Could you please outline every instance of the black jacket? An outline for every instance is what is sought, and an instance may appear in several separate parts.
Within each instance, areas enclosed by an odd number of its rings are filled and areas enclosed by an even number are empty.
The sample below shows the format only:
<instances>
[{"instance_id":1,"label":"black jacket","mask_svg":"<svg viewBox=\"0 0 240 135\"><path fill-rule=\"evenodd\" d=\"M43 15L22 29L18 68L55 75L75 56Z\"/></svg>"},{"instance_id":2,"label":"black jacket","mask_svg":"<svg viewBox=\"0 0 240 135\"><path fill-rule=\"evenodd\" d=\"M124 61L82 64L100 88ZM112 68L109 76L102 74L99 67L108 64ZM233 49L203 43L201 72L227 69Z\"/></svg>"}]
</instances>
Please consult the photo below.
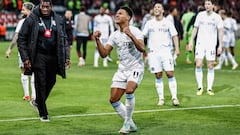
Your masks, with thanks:
<instances>
[{"instance_id":1,"label":"black jacket","mask_svg":"<svg viewBox=\"0 0 240 135\"><path fill-rule=\"evenodd\" d=\"M37 43L39 36L38 34L39 30L39 24L40 20L39 17L41 16L39 6L38 5L33 11L30 15L30 16L26 18L19 33L17 42L18 44L18 48L22 61L30 60L32 65L32 67L34 67L36 54L37 50ZM53 16L54 21L55 19L57 30L57 58L58 60L57 73L64 78L66 78L65 65L67 59L69 59L70 60L68 52L68 47L66 39L67 38L65 30L65 25L63 20L64 19L59 16L56 13L52 12Z\"/></svg>"}]
</instances>

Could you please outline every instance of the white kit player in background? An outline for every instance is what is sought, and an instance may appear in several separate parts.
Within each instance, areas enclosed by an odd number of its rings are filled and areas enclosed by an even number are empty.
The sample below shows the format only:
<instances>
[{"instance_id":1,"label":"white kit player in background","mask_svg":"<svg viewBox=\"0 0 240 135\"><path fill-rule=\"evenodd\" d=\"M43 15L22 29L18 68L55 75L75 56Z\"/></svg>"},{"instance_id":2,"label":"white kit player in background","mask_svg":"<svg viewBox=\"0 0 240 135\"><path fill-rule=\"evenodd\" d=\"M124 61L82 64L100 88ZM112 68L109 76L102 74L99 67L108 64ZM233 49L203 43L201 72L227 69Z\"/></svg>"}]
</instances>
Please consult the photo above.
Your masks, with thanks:
<instances>
[{"instance_id":1,"label":"white kit player in background","mask_svg":"<svg viewBox=\"0 0 240 135\"><path fill-rule=\"evenodd\" d=\"M137 128L135 124L132 119L132 117L135 105L135 97L134 93L136 89L140 83L143 77L144 71L144 63L142 59L142 53L145 52L145 48L143 39L144 37L141 31L137 28L133 26L130 26L129 22L133 15L132 10L128 7L121 7L117 12L115 16L115 23L120 26L115 32L111 34L105 46L103 46L100 40L101 35L101 31L96 31L93 36L95 38L100 55L104 58L108 56L115 46L117 50L117 54L119 61L118 70L114 75L112 79L111 90L110 102L115 110L124 121L123 125L119 132L122 133L127 133L137 131ZM126 96L125 105L121 102L121 98L125 92Z\"/></svg>"},{"instance_id":2,"label":"white kit player in background","mask_svg":"<svg viewBox=\"0 0 240 135\"><path fill-rule=\"evenodd\" d=\"M175 50L174 52L176 56L180 54L179 49L178 34L173 23L172 23L163 16L164 8L163 10L163 5L160 3L156 3L154 6L154 12L155 18L152 19L147 22L144 28L143 33L148 39L148 52L149 68L151 72L155 74L156 79L155 80L155 84L159 98L158 106L159 105L164 105L164 86L162 77L163 71L165 71L168 78L169 88L172 96L171 101L172 99L172 104L176 106L180 104L179 103L177 96L177 84L176 79L174 76L174 59L172 53L172 43L174 43L175 47L174 46Z\"/></svg>"},{"instance_id":3,"label":"white kit player in background","mask_svg":"<svg viewBox=\"0 0 240 135\"><path fill-rule=\"evenodd\" d=\"M102 44L105 45L108 39L110 34L113 32L114 32L114 27L112 17L106 14L105 11L106 9L102 7L100 9L100 14L96 15L94 18L94 32L96 31L100 31L101 33L100 39ZM98 63L100 56L98 51L96 48L94 55L94 67L98 67ZM103 59L103 65L104 67L108 67L108 57L110 56L107 56L107 57Z\"/></svg>"},{"instance_id":4,"label":"white kit player in background","mask_svg":"<svg viewBox=\"0 0 240 135\"><path fill-rule=\"evenodd\" d=\"M27 101L33 100L30 102L35 102L36 96L34 80L34 75L35 74L29 75L24 74L25 71L24 66L19 53L18 54L18 58L19 66L21 69L21 80L24 92L24 94L23 99ZM16 44L18 38L18 34L26 17L28 17L29 16L31 12L34 7L34 4L30 2L25 2L23 5L21 12L23 19L22 19L19 21L15 30L15 34L11 43L9 47L6 52L6 57L9 58L11 53L11 51ZM32 91L31 96L30 98L29 89L29 82L30 81L31 85L31 89ZM31 80L29 80L29 77L30 76Z\"/></svg>"},{"instance_id":5,"label":"white kit player in background","mask_svg":"<svg viewBox=\"0 0 240 135\"><path fill-rule=\"evenodd\" d=\"M223 22L220 16L216 13L213 10L214 5L213 0L205 0L204 6L205 6L206 11L202 11L197 15L192 34L188 47L189 51L193 49L193 45L194 39L197 35L197 38L195 50L195 64L196 62L195 74L198 86L197 95L202 95L203 91L203 69L202 71L203 61L204 57L206 57L208 69L207 74L207 93L210 95L214 95L214 93L212 89L214 81L215 72L214 71L214 64L216 57L216 50L217 40L219 41L219 45L217 49L217 55L220 55L222 51L222 48Z\"/></svg>"},{"instance_id":6,"label":"white kit player in background","mask_svg":"<svg viewBox=\"0 0 240 135\"><path fill-rule=\"evenodd\" d=\"M232 65L232 69L235 70L238 66L238 65L235 59L229 51L230 40L231 38L232 21L230 14L224 10L220 10L219 14L220 14L223 20L223 37L222 41L223 41L222 45L223 49L221 55L219 59L219 61L218 65L213 69L218 70L222 68L222 65L226 59L229 59Z\"/></svg>"},{"instance_id":7,"label":"white kit player in background","mask_svg":"<svg viewBox=\"0 0 240 135\"><path fill-rule=\"evenodd\" d=\"M233 57L235 56L235 55L234 51L236 38L235 33L237 32L238 28L236 19L232 17L232 12L230 18L232 23L231 24L232 28L231 26L230 33L230 51Z\"/></svg>"}]
</instances>

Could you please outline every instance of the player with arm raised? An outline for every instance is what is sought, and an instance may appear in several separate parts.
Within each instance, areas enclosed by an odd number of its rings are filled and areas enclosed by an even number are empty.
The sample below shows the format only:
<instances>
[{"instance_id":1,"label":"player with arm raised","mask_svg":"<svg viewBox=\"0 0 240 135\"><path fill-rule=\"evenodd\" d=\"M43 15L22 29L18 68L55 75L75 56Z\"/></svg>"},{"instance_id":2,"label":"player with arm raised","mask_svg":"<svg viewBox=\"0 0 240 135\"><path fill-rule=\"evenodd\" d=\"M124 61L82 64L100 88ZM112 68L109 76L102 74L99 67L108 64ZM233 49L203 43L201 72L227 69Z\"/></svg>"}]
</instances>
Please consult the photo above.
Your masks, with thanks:
<instances>
[{"instance_id":1,"label":"player with arm raised","mask_svg":"<svg viewBox=\"0 0 240 135\"><path fill-rule=\"evenodd\" d=\"M141 31L137 28L132 26L129 26L129 22L132 18L133 14L131 9L127 7L121 7L117 12L115 16L115 22L120 28L110 35L109 39L104 47L100 40L101 32L99 31L94 32L94 36L100 56L104 58L107 57L114 47L116 47L119 61L119 64L117 72L114 75L112 79L111 90L110 102L118 114L123 118L124 122L123 126L119 132L122 133L127 133L132 132L138 130L132 119L132 115L134 110L135 104L135 99L134 92L140 83L143 77L144 71L144 63L142 59L142 52L144 52L144 46L143 35ZM126 93L126 100L124 105L120 100L124 93Z\"/></svg>"}]
</instances>

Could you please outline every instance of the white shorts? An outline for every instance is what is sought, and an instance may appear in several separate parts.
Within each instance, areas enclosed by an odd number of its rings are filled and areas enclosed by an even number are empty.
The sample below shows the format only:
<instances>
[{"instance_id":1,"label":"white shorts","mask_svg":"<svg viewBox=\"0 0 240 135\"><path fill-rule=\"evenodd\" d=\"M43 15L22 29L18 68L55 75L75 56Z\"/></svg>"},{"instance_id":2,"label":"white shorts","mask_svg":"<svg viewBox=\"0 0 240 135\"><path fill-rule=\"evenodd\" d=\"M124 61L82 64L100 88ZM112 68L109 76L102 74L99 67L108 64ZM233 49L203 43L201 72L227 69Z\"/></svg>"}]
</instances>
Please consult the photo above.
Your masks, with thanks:
<instances>
[{"instance_id":1,"label":"white shorts","mask_svg":"<svg viewBox=\"0 0 240 135\"><path fill-rule=\"evenodd\" d=\"M169 71L174 71L174 62L172 54L170 50L169 51L169 52L162 53L156 52L158 53L154 52L149 52L148 55L148 60L149 68L151 73L156 73L164 71L162 70Z\"/></svg>"},{"instance_id":2,"label":"white shorts","mask_svg":"<svg viewBox=\"0 0 240 135\"><path fill-rule=\"evenodd\" d=\"M207 46L199 44L196 45L195 54L195 59L204 59L205 56L206 58L206 60L209 61L215 61L216 57L216 46L211 45Z\"/></svg>"},{"instance_id":3,"label":"white shorts","mask_svg":"<svg viewBox=\"0 0 240 135\"><path fill-rule=\"evenodd\" d=\"M24 66L24 65L21 58L20 53L18 53L18 58L19 68L23 68Z\"/></svg>"},{"instance_id":4,"label":"white shorts","mask_svg":"<svg viewBox=\"0 0 240 135\"><path fill-rule=\"evenodd\" d=\"M126 89L127 83L128 81L132 81L138 84L139 85L143 77L144 71L141 69L133 69L135 70L126 71L122 71L118 70L114 75L112 79L111 89L112 88L119 88Z\"/></svg>"},{"instance_id":5,"label":"white shorts","mask_svg":"<svg viewBox=\"0 0 240 135\"><path fill-rule=\"evenodd\" d=\"M229 44L230 46L229 42L227 42L223 41L222 44L222 48L229 48Z\"/></svg>"},{"instance_id":6,"label":"white shorts","mask_svg":"<svg viewBox=\"0 0 240 135\"><path fill-rule=\"evenodd\" d=\"M233 35L234 36L230 36L230 40L229 45L231 47L235 47L235 36Z\"/></svg>"}]
</instances>

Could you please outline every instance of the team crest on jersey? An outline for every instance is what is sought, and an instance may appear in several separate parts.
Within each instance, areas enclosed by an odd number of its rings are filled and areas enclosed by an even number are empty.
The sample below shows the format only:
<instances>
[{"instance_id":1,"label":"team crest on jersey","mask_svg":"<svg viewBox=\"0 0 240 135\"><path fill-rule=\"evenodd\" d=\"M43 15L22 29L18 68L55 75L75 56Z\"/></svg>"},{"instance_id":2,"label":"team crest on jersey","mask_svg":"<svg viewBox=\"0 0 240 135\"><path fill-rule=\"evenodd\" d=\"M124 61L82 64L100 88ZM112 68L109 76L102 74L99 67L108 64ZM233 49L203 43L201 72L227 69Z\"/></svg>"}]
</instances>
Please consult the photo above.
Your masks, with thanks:
<instances>
[{"instance_id":1,"label":"team crest on jersey","mask_svg":"<svg viewBox=\"0 0 240 135\"><path fill-rule=\"evenodd\" d=\"M151 71L155 71L155 68L153 67L151 67Z\"/></svg>"}]
</instances>

